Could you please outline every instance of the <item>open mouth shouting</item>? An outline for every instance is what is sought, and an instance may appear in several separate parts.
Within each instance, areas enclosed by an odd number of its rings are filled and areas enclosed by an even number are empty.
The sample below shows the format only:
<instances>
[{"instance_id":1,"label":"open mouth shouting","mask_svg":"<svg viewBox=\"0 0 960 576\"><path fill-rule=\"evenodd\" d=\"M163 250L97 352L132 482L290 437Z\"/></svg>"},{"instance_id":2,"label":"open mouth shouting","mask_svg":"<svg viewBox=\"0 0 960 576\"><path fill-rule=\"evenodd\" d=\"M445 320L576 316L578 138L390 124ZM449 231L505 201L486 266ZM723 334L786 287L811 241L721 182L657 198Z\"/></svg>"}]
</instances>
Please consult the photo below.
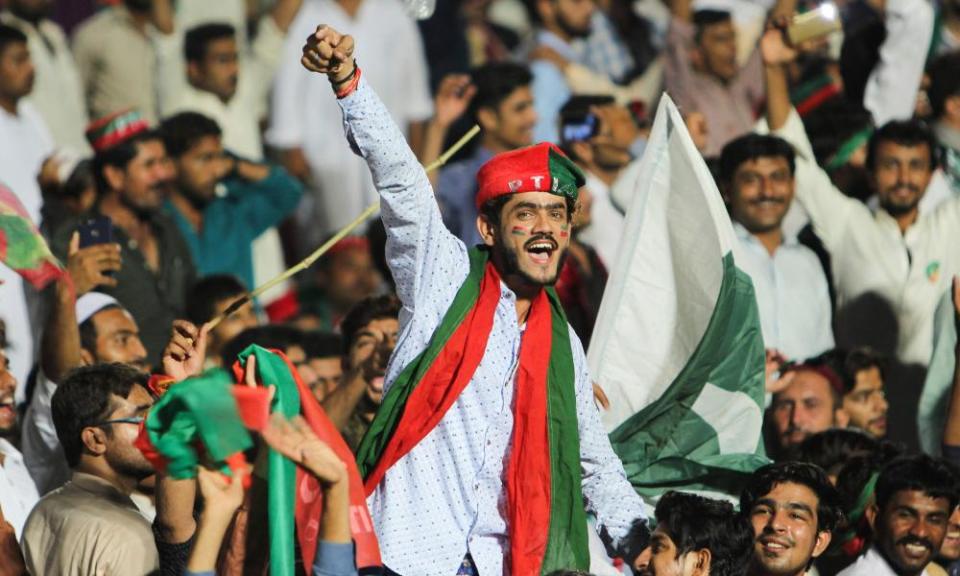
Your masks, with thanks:
<instances>
[{"instance_id":1,"label":"open mouth shouting","mask_svg":"<svg viewBox=\"0 0 960 576\"><path fill-rule=\"evenodd\" d=\"M524 246L525 251L530 259L536 264L542 266L548 265L554 253L558 250L559 246L555 240L548 236L541 236L530 239Z\"/></svg>"}]
</instances>

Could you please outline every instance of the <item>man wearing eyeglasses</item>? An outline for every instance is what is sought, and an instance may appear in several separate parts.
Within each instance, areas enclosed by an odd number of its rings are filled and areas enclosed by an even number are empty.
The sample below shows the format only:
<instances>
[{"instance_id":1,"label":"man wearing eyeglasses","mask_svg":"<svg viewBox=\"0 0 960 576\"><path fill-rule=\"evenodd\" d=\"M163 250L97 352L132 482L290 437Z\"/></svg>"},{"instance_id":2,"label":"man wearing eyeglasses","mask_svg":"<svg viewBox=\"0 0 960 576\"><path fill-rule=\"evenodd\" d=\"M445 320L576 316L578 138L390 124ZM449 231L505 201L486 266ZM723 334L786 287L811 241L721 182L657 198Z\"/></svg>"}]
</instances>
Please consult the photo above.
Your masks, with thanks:
<instances>
[{"instance_id":1,"label":"man wearing eyeglasses","mask_svg":"<svg viewBox=\"0 0 960 576\"><path fill-rule=\"evenodd\" d=\"M150 522L141 513L130 497L139 482L155 472L134 444L140 424L153 402L146 387L148 376L135 368L122 364L103 364L76 369L57 389L52 399L52 412L56 431L73 474L71 481L43 498L27 519L21 542L28 573L38 576L60 574L121 574L134 576L152 573L158 569L158 557Z\"/></svg>"}]
</instances>

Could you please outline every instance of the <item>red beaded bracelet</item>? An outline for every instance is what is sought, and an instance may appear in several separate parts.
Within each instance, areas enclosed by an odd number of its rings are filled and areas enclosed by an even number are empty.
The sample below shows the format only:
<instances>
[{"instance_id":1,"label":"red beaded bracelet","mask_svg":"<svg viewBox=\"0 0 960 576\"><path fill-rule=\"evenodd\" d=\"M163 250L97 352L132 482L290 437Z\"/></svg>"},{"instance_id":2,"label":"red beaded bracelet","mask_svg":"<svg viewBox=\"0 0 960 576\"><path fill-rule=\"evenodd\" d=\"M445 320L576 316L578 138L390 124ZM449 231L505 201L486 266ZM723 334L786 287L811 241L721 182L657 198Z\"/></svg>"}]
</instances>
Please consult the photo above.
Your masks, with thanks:
<instances>
[{"instance_id":1,"label":"red beaded bracelet","mask_svg":"<svg viewBox=\"0 0 960 576\"><path fill-rule=\"evenodd\" d=\"M343 99L355 91L359 83L362 72L360 68L355 63L354 72L351 76L351 78L343 88L336 90L335 94L338 99Z\"/></svg>"}]
</instances>

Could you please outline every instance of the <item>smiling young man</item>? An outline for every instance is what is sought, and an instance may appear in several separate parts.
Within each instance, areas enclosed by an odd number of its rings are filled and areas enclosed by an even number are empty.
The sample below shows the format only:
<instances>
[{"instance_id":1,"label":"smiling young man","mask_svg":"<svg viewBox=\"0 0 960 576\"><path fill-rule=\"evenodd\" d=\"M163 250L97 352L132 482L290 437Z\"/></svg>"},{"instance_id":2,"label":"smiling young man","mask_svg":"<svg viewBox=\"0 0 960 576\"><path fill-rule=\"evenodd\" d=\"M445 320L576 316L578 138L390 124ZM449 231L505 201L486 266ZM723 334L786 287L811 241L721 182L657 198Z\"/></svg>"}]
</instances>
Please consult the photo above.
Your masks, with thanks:
<instances>
[{"instance_id":1,"label":"smiling young man","mask_svg":"<svg viewBox=\"0 0 960 576\"><path fill-rule=\"evenodd\" d=\"M768 101L767 116L770 129L797 149L796 198L808 213L814 229L830 255L837 300L837 340L842 343L872 344L885 354L893 351L880 346L883 336L890 334L890 321L896 318L896 357L902 363L926 366L931 358L934 312L953 275L960 269L956 247L960 242L960 198L946 200L930 213L921 213L919 206L937 167L936 141L931 130L918 120L892 121L880 127L868 140L866 163L871 188L880 202L876 210L845 194L831 183L829 176L817 163L806 131L790 100L785 68L796 58L796 51L786 45L780 30L769 30L762 40ZM889 389L908 389L917 382L891 372Z\"/></svg>"},{"instance_id":2,"label":"smiling young man","mask_svg":"<svg viewBox=\"0 0 960 576\"><path fill-rule=\"evenodd\" d=\"M843 576L928 576L927 566L937 555L947 532L949 519L958 502L955 475L946 464L926 455L917 455L901 458L890 463L882 470L876 482L876 503L866 509L865 515L873 530L873 547L855 563L839 574Z\"/></svg>"},{"instance_id":3,"label":"smiling young man","mask_svg":"<svg viewBox=\"0 0 960 576\"><path fill-rule=\"evenodd\" d=\"M782 223L792 203L794 195L795 154L793 148L781 138L751 133L736 139L724 146L720 158L720 187L743 250L739 263L750 276L756 293L765 348L777 350L788 358L799 359L810 358L833 347L832 312L827 280L815 253L784 233Z\"/></svg>"},{"instance_id":4,"label":"smiling young man","mask_svg":"<svg viewBox=\"0 0 960 576\"><path fill-rule=\"evenodd\" d=\"M322 25L308 40L302 61L309 70L327 74L339 99L350 143L368 164L381 197L387 237L387 256L401 302L400 336L386 372L383 403L357 452L385 565L397 573L408 575L501 574L528 575L563 568L588 568L585 506L596 514L601 532L615 549L643 513L641 499L631 487L601 425L581 344L567 323L551 285L556 279L570 240L571 217L583 175L555 146L543 144L497 155L478 171L477 226L485 246L470 250L445 229L426 174L353 59L353 39Z\"/></svg>"},{"instance_id":5,"label":"smiling young man","mask_svg":"<svg viewBox=\"0 0 960 576\"><path fill-rule=\"evenodd\" d=\"M831 541L833 532L841 516L839 496L823 470L809 463L786 462L768 465L755 471L741 495L740 511L752 524L755 539L752 559L749 571L750 576L803 576L810 568L814 560L826 550Z\"/></svg>"}]
</instances>

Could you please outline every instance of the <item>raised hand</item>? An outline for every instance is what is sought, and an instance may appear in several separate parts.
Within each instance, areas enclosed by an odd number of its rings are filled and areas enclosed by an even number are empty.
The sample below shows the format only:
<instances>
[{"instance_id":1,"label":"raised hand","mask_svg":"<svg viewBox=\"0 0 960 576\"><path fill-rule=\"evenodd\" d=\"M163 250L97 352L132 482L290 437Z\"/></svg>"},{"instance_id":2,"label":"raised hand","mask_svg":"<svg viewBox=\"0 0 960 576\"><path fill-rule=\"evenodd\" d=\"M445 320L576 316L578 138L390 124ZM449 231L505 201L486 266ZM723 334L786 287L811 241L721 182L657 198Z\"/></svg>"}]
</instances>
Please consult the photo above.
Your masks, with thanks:
<instances>
[{"instance_id":1,"label":"raised hand","mask_svg":"<svg viewBox=\"0 0 960 576\"><path fill-rule=\"evenodd\" d=\"M99 286L113 287L117 285L117 280L109 273L119 271L122 266L120 245L115 243L93 245L85 248L79 248L79 234L75 232L71 239L68 251L67 270L75 288L77 297L93 290Z\"/></svg>"},{"instance_id":2,"label":"raised hand","mask_svg":"<svg viewBox=\"0 0 960 576\"><path fill-rule=\"evenodd\" d=\"M238 474L231 478L217 471L209 470L201 465L198 469L197 480L205 504L204 515L212 514L229 521L232 517L234 512L242 505L244 497L243 480L243 473Z\"/></svg>"},{"instance_id":3,"label":"raised hand","mask_svg":"<svg viewBox=\"0 0 960 576\"><path fill-rule=\"evenodd\" d=\"M788 44L784 31L784 22L781 22L776 25L767 29L760 41L760 48L763 61L766 66L780 66L791 62L796 59L798 52L796 49Z\"/></svg>"},{"instance_id":4,"label":"raised hand","mask_svg":"<svg viewBox=\"0 0 960 576\"><path fill-rule=\"evenodd\" d=\"M198 375L202 372L206 356L207 338L209 330L208 324L198 328L193 324L185 320L176 320L173 324L171 337L163 353L162 362L164 373L178 382L190 377Z\"/></svg>"},{"instance_id":5,"label":"raised hand","mask_svg":"<svg viewBox=\"0 0 960 576\"><path fill-rule=\"evenodd\" d=\"M352 36L341 34L331 27L321 24L314 33L307 38L303 48L302 65L310 71L326 74L332 82L337 83L352 75L355 64L353 56L354 42Z\"/></svg>"},{"instance_id":6,"label":"raised hand","mask_svg":"<svg viewBox=\"0 0 960 576\"><path fill-rule=\"evenodd\" d=\"M469 75L461 74L450 74L443 78L438 88L434 101L435 114L434 120L444 126L449 126L464 114L477 90L471 83Z\"/></svg>"},{"instance_id":7,"label":"raised hand","mask_svg":"<svg viewBox=\"0 0 960 576\"><path fill-rule=\"evenodd\" d=\"M346 465L333 451L328 445L318 438L303 418L298 416L288 421L276 412L271 418L270 424L261 433L264 440L272 448L297 464L316 477L326 486L331 486L339 483L348 477Z\"/></svg>"},{"instance_id":8,"label":"raised hand","mask_svg":"<svg viewBox=\"0 0 960 576\"><path fill-rule=\"evenodd\" d=\"M788 388L792 382L795 376L795 372L789 372L785 374L780 373L782 368L787 364L787 360L778 350L772 349L767 349L765 361L765 391L770 394L776 394Z\"/></svg>"}]
</instances>

